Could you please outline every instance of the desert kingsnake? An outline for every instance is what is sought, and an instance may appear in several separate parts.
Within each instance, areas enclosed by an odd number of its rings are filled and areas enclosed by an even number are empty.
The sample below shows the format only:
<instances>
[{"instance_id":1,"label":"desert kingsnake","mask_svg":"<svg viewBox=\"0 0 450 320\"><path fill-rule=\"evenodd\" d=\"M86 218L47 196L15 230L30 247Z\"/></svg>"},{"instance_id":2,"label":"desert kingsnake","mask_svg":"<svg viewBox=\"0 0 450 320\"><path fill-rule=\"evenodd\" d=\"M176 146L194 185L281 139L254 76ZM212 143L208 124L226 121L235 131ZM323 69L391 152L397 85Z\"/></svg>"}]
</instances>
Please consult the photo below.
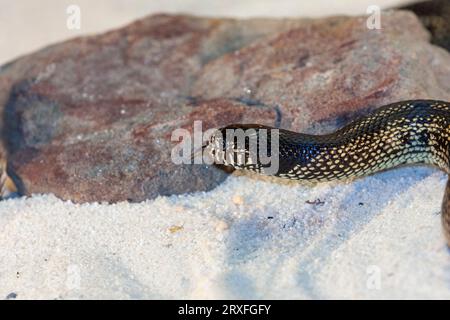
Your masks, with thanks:
<instances>
[{"instance_id":1,"label":"desert kingsnake","mask_svg":"<svg viewBox=\"0 0 450 320\"><path fill-rule=\"evenodd\" d=\"M310 135L279 129L278 134L278 170L273 175L289 179L315 181L327 181L367 175L401 165L422 163L432 165L450 174L449 161L450 121L450 103L442 101L428 100L413 100L394 103L378 108L372 113L356 120L330 134L320 135ZM267 164L260 161L258 152L256 158L250 154L249 142L239 145L235 139L227 142L226 133L227 129L252 129L259 145L260 133L269 131L275 128L254 124L234 124L219 129L210 139L205 147L207 152L215 161L235 168L263 172ZM442 207L442 222L447 241L450 246L450 180L448 180ZM267 155L271 156L271 136L268 135L265 143Z\"/></svg>"}]
</instances>

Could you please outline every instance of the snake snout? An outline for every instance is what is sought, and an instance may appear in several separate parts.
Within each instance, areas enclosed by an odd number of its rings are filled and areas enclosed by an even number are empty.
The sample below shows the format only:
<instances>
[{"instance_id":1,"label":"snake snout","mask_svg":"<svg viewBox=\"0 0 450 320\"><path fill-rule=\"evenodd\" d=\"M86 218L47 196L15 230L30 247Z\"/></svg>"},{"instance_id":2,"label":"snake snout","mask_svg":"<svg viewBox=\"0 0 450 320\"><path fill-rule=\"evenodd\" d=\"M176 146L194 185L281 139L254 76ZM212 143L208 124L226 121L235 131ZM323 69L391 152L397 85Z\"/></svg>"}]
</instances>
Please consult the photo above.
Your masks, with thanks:
<instances>
[{"instance_id":1,"label":"snake snout","mask_svg":"<svg viewBox=\"0 0 450 320\"><path fill-rule=\"evenodd\" d=\"M237 142L234 138L230 138L229 132L227 135L227 132L232 128L228 127L217 129L213 134L212 134L207 143L205 147L206 153L213 160L215 164L222 164L233 167L237 168L243 165L245 161L242 161L242 154L245 154L246 150L245 149L239 149L237 146Z\"/></svg>"},{"instance_id":2,"label":"snake snout","mask_svg":"<svg viewBox=\"0 0 450 320\"><path fill-rule=\"evenodd\" d=\"M268 145L266 144L261 144L262 137L261 133L261 129L267 130L272 128L260 125L248 124L232 124L218 129L211 135L206 147L208 155L213 159L216 164L223 164L238 169L242 169L257 170L260 166L258 154L260 151L262 145Z\"/></svg>"}]
</instances>

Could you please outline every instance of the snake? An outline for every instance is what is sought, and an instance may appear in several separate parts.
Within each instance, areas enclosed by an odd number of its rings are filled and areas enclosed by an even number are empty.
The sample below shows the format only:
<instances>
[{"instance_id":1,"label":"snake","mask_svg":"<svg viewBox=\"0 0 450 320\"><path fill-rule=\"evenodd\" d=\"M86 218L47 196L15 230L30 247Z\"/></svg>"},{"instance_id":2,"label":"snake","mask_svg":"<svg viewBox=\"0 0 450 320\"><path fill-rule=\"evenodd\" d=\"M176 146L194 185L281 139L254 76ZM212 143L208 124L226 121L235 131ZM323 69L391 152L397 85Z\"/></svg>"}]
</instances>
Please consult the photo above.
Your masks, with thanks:
<instances>
[{"instance_id":1,"label":"snake","mask_svg":"<svg viewBox=\"0 0 450 320\"><path fill-rule=\"evenodd\" d=\"M366 115L360 117L331 133L320 135L306 134L259 124L232 124L219 128L205 143L206 154L217 163L236 169L248 170L264 174L268 164L259 157L259 149L256 155L251 151L249 139L244 143L239 144L236 139L227 137L226 132L238 130L246 131L251 130L257 144L257 148L266 148L265 152L271 157L277 151L278 169L272 175L280 178L318 182L365 176L404 165L420 164L433 166L445 172L448 178L441 208L442 225L447 244L450 247L450 148L450 102L435 100L408 100L393 103L379 107ZM277 129L278 150L271 150L272 135L266 133ZM261 144L262 132L266 137L266 142Z\"/></svg>"},{"instance_id":2,"label":"snake","mask_svg":"<svg viewBox=\"0 0 450 320\"><path fill-rule=\"evenodd\" d=\"M270 174L280 178L319 182L366 176L403 165L414 164L423 164L433 166L445 172L448 177L441 209L442 225L447 244L450 248L450 102L435 100L406 100L382 106L372 112L353 121L332 133L320 135L306 134L259 124L231 124L216 130L202 148L211 159L218 163L237 169L248 170L263 174L267 173L268 162L262 161L259 148L266 148L265 153L271 158L276 151L278 163L276 172ZM5 160L0 159L0 198L5 198L12 193L17 192L17 188L7 173L7 164ZM234 138L227 140L227 133L230 130L252 131L247 142L239 144ZM250 138L256 139L257 151L256 155L251 147ZM272 150L272 137L277 139L277 150ZM276 129L276 136L266 134Z\"/></svg>"}]
</instances>

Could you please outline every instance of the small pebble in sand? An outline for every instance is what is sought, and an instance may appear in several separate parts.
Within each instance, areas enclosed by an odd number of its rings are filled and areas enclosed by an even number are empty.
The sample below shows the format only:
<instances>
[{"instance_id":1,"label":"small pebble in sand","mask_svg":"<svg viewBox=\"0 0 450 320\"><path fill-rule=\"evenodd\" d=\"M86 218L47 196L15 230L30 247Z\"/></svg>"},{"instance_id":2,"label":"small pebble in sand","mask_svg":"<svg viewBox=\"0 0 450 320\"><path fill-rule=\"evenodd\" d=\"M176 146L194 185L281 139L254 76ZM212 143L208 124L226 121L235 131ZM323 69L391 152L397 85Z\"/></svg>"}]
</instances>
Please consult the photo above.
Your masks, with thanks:
<instances>
[{"instance_id":1,"label":"small pebble in sand","mask_svg":"<svg viewBox=\"0 0 450 320\"><path fill-rule=\"evenodd\" d=\"M325 202L319 199L316 199L312 201L310 200L305 201L305 203L315 205L317 205L315 206L319 205L321 206L325 204Z\"/></svg>"},{"instance_id":2,"label":"small pebble in sand","mask_svg":"<svg viewBox=\"0 0 450 320\"><path fill-rule=\"evenodd\" d=\"M238 195L234 195L232 199L233 203L237 205L242 205L244 202L244 200L242 196Z\"/></svg>"},{"instance_id":3,"label":"small pebble in sand","mask_svg":"<svg viewBox=\"0 0 450 320\"><path fill-rule=\"evenodd\" d=\"M168 229L170 233L175 233L179 231L183 230L184 227L183 226L179 226L175 225L170 227L168 228L170 229Z\"/></svg>"},{"instance_id":4,"label":"small pebble in sand","mask_svg":"<svg viewBox=\"0 0 450 320\"><path fill-rule=\"evenodd\" d=\"M215 230L218 232L222 232L228 229L229 229L229 227L228 223L222 220L220 220L216 223Z\"/></svg>"}]
</instances>

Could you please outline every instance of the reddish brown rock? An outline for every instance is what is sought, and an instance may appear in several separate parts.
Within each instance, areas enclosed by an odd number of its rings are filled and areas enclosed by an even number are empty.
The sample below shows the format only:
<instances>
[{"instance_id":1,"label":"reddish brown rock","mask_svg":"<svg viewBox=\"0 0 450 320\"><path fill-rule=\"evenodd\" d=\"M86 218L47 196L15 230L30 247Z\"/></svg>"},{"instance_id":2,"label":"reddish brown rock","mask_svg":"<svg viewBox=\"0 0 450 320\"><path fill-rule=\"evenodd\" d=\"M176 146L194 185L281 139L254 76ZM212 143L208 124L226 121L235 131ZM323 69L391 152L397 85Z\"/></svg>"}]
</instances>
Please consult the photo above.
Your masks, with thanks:
<instances>
[{"instance_id":1,"label":"reddish brown rock","mask_svg":"<svg viewBox=\"0 0 450 320\"><path fill-rule=\"evenodd\" d=\"M367 30L365 17L353 18L340 17L316 20L272 20L260 19L243 21L159 15L146 18L121 29L97 36L76 39L49 47L0 68L0 101L2 134L11 173L23 193L53 193L62 198L77 201L139 201L157 196L212 189L226 177L226 173L214 167L195 165L174 165L169 157L174 143L170 141L171 133L176 128L192 128L193 120L203 120L204 129L236 122L255 122L310 132L332 130L359 112L398 100L418 98L450 99L450 57L447 52L428 43L428 35L414 15L408 12L393 12L382 15L382 30Z\"/></svg>"}]
</instances>

